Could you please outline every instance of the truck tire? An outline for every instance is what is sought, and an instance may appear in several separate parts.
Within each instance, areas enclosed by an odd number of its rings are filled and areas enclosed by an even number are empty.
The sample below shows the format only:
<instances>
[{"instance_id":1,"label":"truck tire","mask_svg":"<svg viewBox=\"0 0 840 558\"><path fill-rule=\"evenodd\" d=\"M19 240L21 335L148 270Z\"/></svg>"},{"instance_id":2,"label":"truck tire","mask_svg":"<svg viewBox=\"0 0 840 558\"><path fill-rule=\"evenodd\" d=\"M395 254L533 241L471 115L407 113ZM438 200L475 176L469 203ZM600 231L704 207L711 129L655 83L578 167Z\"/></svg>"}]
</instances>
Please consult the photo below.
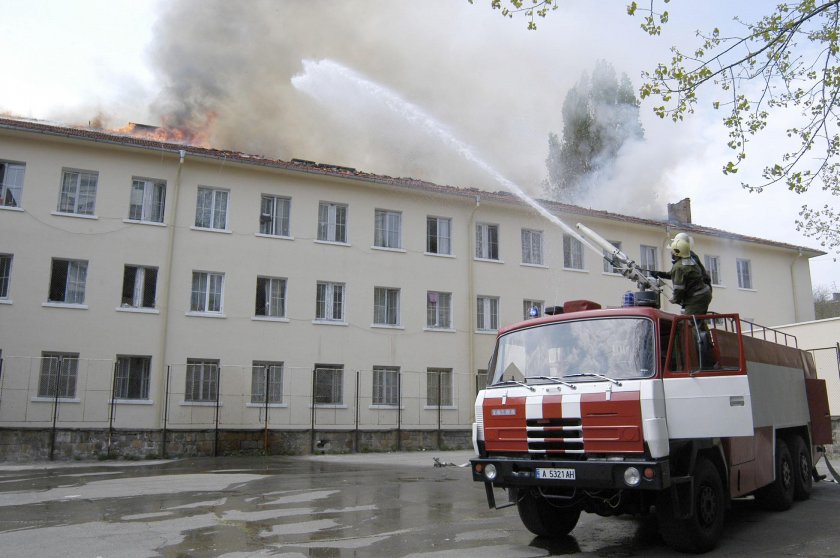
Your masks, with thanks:
<instances>
[{"instance_id":1,"label":"truck tire","mask_svg":"<svg viewBox=\"0 0 840 558\"><path fill-rule=\"evenodd\" d=\"M790 508L794 502L796 469L791 454L785 441L777 437L776 442L775 463L774 467L775 477L773 482L759 489L755 494L756 501L765 509L776 511L784 511Z\"/></svg>"},{"instance_id":2,"label":"truck tire","mask_svg":"<svg viewBox=\"0 0 840 558\"><path fill-rule=\"evenodd\" d=\"M544 497L529 490L521 490L518 495L517 508L521 519L526 528L535 535L546 537L561 537L567 535L573 530L577 523L581 512L580 508L574 506L564 507L560 505L554 505Z\"/></svg>"},{"instance_id":3,"label":"truck tire","mask_svg":"<svg viewBox=\"0 0 840 558\"><path fill-rule=\"evenodd\" d=\"M794 500L807 500L810 496L813 483L812 471L811 454L807 445L801 436L797 435L791 439L792 460L794 468Z\"/></svg>"},{"instance_id":4,"label":"truck tire","mask_svg":"<svg viewBox=\"0 0 840 558\"><path fill-rule=\"evenodd\" d=\"M693 509L690 517L683 519L678 518L673 506L671 493L668 489L660 493L656 505L656 513L662 537L666 544L679 552L699 553L708 552L717 546L723 530L725 515L726 499L720 474L712 462L700 456L695 466L693 488Z\"/></svg>"}]
</instances>

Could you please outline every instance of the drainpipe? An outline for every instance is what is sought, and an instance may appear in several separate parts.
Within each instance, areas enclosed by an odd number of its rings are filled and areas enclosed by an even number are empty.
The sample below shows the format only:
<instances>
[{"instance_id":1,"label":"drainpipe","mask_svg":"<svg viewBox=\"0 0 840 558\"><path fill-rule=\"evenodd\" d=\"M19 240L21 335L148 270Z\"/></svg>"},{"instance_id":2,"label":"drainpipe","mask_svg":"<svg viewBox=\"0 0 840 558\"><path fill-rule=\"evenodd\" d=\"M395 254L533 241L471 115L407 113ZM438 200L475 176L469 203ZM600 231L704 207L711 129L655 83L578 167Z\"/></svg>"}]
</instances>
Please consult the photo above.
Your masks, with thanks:
<instances>
[{"instance_id":1,"label":"drainpipe","mask_svg":"<svg viewBox=\"0 0 840 558\"><path fill-rule=\"evenodd\" d=\"M160 342L161 360L163 361L159 367L163 371L167 365L168 332L170 315L169 311L172 304L171 287L175 233L177 221L177 211L183 165L186 157L186 151L182 149L179 152L179 160L171 196L172 202L170 210L170 222L168 226L168 237L166 251L166 271L164 276L160 278L161 292L160 300L164 302L161 308L161 316L162 322ZM168 372L166 386L161 383L160 393L162 393L164 399L168 400Z\"/></svg>"},{"instance_id":2,"label":"drainpipe","mask_svg":"<svg viewBox=\"0 0 840 558\"><path fill-rule=\"evenodd\" d=\"M467 285L468 299L467 303L468 311L467 322L468 348L470 375L476 370L475 357L475 343L474 326L472 321L475 317L476 309L474 278L475 236L475 214L480 205L480 195L475 195L475 205L470 214L468 225L468 247L469 253L466 258L468 267L467 272Z\"/></svg>"},{"instance_id":3,"label":"drainpipe","mask_svg":"<svg viewBox=\"0 0 840 558\"><path fill-rule=\"evenodd\" d=\"M792 295L794 314L794 322L799 322L801 318L799 308L797 297L797 290L795 269L794 269L798 261L802 256L802 249L800 248L797 255L794 257L790 266L790 272Z\"/></svg>"}]
</instances>

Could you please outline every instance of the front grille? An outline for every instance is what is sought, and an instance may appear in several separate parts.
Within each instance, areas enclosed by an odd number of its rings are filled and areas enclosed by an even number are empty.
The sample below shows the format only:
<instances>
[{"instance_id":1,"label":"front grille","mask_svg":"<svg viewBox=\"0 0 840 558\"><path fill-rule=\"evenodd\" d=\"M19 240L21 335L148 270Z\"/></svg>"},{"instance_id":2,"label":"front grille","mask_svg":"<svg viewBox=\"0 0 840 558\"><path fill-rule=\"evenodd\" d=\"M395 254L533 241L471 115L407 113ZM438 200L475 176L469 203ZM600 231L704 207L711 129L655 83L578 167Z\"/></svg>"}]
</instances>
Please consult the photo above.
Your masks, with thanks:
<instances>
[{"instance_id":1,"label":"front grille","mask_svg":"<svg viewBox=\"0 0 840 558\"><path fill-rule=\"evenodd\" d=\"M583 441L582 422L580 418L550 418L548 419L530 419L526 421L526 426L529 452L534 453L583 453L584 447Z\"/></svg>"}]
</instances>

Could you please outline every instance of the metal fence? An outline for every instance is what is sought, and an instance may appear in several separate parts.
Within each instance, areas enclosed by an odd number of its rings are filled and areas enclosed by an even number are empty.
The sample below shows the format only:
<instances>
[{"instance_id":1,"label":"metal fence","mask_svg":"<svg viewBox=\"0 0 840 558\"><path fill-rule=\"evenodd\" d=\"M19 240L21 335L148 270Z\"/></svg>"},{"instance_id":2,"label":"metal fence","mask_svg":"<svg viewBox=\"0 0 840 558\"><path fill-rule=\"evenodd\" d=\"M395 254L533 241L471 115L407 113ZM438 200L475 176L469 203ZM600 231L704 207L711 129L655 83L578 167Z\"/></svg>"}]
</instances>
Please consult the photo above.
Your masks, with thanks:
<instances>
[{"instance_id":1,"label":"metal fence","mask_svg":"<svg viewBox=\"0 0 840 558\"><path fill-rule=\"evenodd\" d=\"M476 392L476 376L447 369L408 371L393 367L349 370L337 365L325 365L314 368L290 367L277 363L256 363L249 365L221 365L216 361L197 361L167 366L162 377L140 364L117 360L81 359L73 355L51 355L39 357L5 357L0 360L0 426L51 429L53 438L57 429L90 428L114 430L161 430L165 446L167 432L186 430L214 430L217 447L219 431L264 429L267 438L271 430L311 430L314 438L315 430L388 431L414 430L437 431L469 429L473 419L473 403Z\"/></svg>"}]
</instances>

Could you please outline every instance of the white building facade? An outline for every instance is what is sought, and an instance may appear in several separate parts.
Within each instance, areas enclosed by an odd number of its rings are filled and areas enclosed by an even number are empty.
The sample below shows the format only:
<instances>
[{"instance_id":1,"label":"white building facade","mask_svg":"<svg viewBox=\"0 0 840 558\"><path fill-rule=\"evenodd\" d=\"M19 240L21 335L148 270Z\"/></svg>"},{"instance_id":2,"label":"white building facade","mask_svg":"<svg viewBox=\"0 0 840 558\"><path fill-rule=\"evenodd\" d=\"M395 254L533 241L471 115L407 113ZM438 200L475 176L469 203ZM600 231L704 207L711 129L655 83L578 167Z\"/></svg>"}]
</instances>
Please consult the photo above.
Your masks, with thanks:
<instances>
[{"instance_id":1,"label":"white building facade","mask_svg":"<svg viewBox=\"0 0 840 558\"><path fill-rule=\"evenodd\" d=\"M447 187L300 161L290 162L15 119L0 119L0 429L7 431L97 429L161 432L210 429L218 431L307 432L313 444L330 444L330 437L315 432L354 432L355 439L335 438L333 448L359 449L359 432L396 432L397 441L432 432L454 446L468 439L474 396L500 326L527 318L529 311L581 298L616 307L632 284L513 195ZM604 236L645 267L669 270L668 240L681 230L690 233L715 282L711 311L733 312L766 325L814 319L808 259L820 251L679 223L642 219L547 202L545 207L569 225L580 222Z\"/></svg>"}]
</instances>

